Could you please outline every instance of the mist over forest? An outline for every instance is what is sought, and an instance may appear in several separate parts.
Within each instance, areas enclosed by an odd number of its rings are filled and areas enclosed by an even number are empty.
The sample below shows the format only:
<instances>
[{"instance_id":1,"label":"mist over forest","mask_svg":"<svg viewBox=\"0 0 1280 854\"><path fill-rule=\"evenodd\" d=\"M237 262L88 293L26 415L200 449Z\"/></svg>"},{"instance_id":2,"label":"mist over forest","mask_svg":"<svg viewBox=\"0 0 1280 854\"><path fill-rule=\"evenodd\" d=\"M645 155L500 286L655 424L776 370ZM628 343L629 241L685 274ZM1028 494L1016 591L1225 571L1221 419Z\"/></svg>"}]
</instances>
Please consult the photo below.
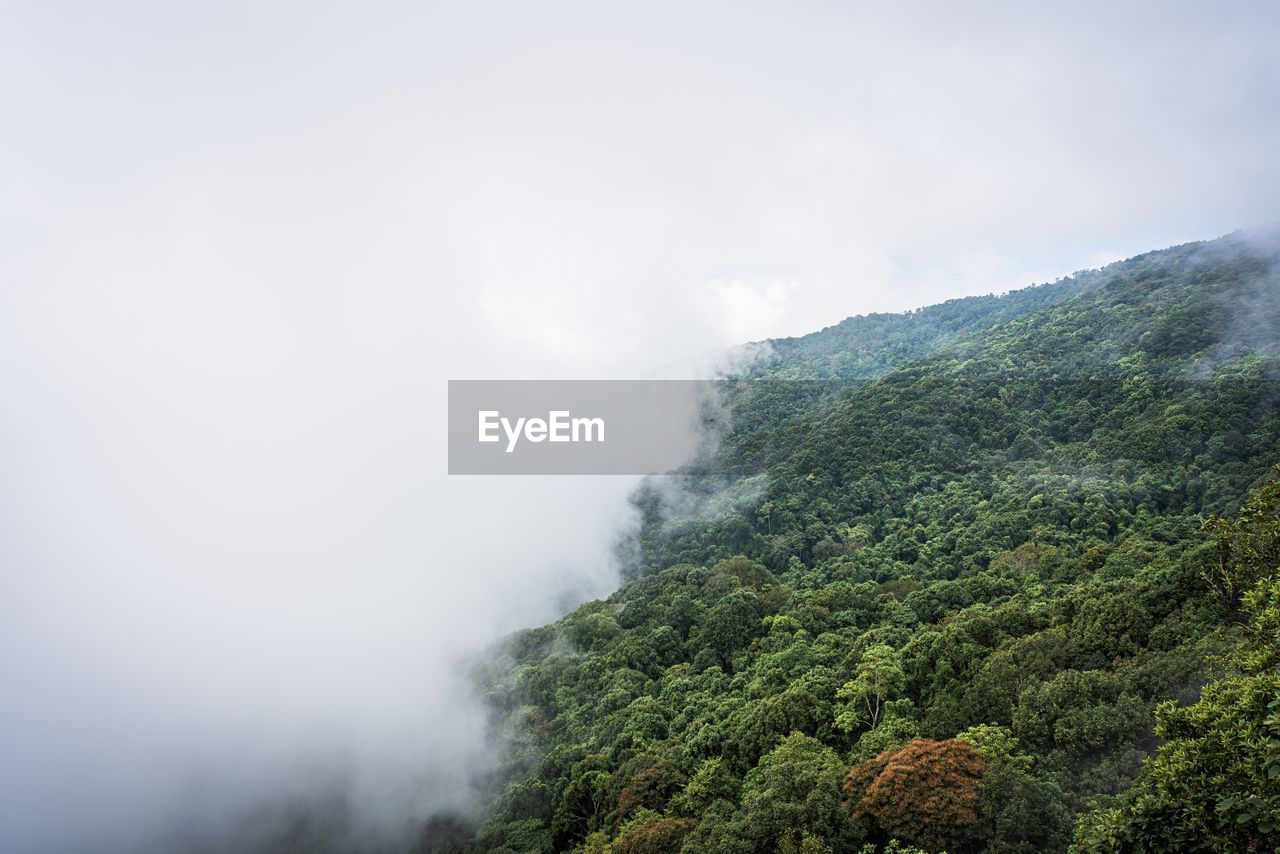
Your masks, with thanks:
<instances>
[{"instance_id":1,"label":"mist over forest","mask_svg":"<svg viewBox=\"0 0 1280 854\"><path fill-rule=\"evenodd\" d=\"M0 7L0 676L0 849L24 854L787 851L1274 850L1280 822L1274 715L1277 414L1278 13L1269 3L1084 3L1057 10L1002 3L803 4L225 3L54 0ZM715 428L685 476L449 476L447 381L727 378Z\"/></svg>"},{"instance_id":2,"label":"mist over forest","mask_svg":"<svg viewBox=\"0 0 1280 854\"><path fill-rule=\"evenodd\" d=\"M777 341L752 372L764 378L838 380L747 384L727 402L733 426L719 443L712 471L745 473L643 483L631 499L641 514L619 590L543 627L514 634L502 647L512 660L483 674L507 755L482 820L430 823L427 848L448 851L830 851L1269 850L1280 838L1275 755L1278 640L1274 633L1280 545L1280 236L1273 228L1173 247L1002 296L955 300L907 314L857 317L802 338Z\"/></svg>"}]
</instances>

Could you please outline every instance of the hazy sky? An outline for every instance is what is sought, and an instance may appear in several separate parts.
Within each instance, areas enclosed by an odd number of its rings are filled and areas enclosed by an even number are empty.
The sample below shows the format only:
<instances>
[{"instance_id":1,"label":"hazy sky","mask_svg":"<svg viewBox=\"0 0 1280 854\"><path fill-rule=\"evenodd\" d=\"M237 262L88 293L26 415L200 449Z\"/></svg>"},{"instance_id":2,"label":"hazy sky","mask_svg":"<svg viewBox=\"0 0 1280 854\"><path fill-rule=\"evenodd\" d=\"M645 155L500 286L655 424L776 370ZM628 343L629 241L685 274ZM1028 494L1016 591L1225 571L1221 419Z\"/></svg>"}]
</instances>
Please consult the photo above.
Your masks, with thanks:
<instances>
[{"instance_id":1,"label":"hazy sky","mask_svg":"<svg viewBox=\"0 0 1280 854\"><path fill-rule=\"evenodd\" d=\"M391 826L447 800L485 745L452 663L504 631L552 617L559 601L604 594L613 584L607 546L625 518L626 479L520 480L446 478L443 410L447 378L641 376L748 339L803 333L865 311L906 309L960 295L1008 290L1153 248L1275 220L1280 177L1280 10L1272 3L1031 4L681 3L42 3L0 2L0 675L0 848L102 850L158 828L184 798L234 811L236 794L305 792L325 767L344 772L369 824Z\"/></svg>"}]
</instances>

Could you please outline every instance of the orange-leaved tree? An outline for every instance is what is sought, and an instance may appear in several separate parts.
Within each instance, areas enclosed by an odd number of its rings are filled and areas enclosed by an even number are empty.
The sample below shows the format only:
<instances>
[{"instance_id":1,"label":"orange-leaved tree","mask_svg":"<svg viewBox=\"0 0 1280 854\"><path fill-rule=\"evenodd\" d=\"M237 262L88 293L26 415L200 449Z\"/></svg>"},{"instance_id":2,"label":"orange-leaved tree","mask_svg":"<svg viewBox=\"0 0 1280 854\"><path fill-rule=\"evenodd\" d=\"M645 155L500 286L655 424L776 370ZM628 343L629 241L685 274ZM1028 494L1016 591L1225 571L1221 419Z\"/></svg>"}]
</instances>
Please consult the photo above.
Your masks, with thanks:
<instances>
[{"instance_id":1,"label":"orange-leaved tree","mask_svg":"<svg viewBox=\"0 0 1280 854\"><path fill-rule=\"evenodd\" d=\"M858 763L847 773L843 788L846 806L856 818L890 836L936 851L962 846L971 839L979 823L979 784L988 766L982 755L969 744L955 739L937 740L919 739Z\"/></svg>"}]
</instances>

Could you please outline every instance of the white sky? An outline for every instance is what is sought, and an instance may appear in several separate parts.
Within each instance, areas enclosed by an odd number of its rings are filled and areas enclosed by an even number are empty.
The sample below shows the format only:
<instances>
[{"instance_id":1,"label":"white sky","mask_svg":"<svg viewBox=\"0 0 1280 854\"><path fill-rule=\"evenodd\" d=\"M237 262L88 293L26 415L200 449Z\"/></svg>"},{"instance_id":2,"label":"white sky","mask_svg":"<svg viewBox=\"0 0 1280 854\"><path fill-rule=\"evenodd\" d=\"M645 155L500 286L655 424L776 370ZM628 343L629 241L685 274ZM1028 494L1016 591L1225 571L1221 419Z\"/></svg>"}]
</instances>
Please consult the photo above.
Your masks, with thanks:
<instances>
[{"instance_id":1,"label":"white sky","mask_svg":"<svg viewBox=\"0 0 1280 854\"><path fill-rule=\"evenodd\" d=\"M450 662L505 630L552 616L559 598L599 595L614 583L606 556L629 480L450 480L443 474L446 378L636 376L749 339L809 332L855 313L912 308L956 296L1007 290L1161 246L1274 220L1280 182L1280 10L1268 3L882 4L814 3L340 4L316 3L0 3L0 667L7 707L0 715L0 774L0 848L54 846L97 821L124 839L175 814L162 796L195 773L214 787L307 786L290 756L352 763L357 798L382 805L367 821L391 823L443 801L462 763L482 749L474 708L460 700Z\"/></svg>"}]
</instances>

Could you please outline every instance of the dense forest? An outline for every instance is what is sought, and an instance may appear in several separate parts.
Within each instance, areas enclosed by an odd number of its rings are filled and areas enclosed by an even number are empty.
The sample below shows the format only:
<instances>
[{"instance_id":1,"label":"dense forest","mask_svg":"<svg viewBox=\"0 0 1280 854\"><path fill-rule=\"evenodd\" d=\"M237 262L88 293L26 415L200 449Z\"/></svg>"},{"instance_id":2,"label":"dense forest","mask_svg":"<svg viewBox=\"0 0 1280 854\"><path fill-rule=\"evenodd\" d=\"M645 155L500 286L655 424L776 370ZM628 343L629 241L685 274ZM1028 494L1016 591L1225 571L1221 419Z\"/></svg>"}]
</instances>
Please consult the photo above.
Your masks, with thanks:
<instances>
[{"instance_id":1,"label":"dense forest","mask_svg":"<svg viewBox=\"0 0 1280 854\"><path fill-rule=\"evenodd\" d=\"M486 813L472 824L440 818L427 828L426 849L463 852L809 852L1280 851L1280 333L1280 242L1276 234L1240 234L1148 254L1009 295L963 299L904 314L855 317L806 338L779 340L727 398L732 427L690 476L651 479L633 498L643 522L621 549L627 581L610 599L585 604L553 625L516 633L480 675L504 757Z\"/></svg>"}]
</instances>

